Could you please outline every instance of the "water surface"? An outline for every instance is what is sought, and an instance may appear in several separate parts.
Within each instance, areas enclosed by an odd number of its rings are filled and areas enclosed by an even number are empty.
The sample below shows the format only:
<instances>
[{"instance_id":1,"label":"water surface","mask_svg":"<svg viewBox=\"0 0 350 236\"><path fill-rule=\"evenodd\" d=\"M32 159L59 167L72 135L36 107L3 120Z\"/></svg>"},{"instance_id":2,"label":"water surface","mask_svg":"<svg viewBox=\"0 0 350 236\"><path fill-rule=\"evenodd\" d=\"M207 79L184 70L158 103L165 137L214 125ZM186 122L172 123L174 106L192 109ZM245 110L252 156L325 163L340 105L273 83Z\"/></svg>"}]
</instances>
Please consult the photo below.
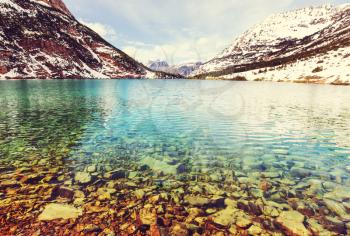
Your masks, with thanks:
<instances>
[{"instance_id":1,"label":"water surface","mask_svg":"<svg viewBox=\"0 0 350 236\"><path fill-rule=\"evenodd\" d=\"M162 81L130 80L95 80L65 81L0 81L0 177L2 181L18 181L24 186L23 175L42 173L52 175L53 168L59 177L47 183L55 187L67 186L76 190L83 188L87 200L93 197L93 191L86 191L74 176L80 172L88 174L92 179L88 185L97 180L108 180L107 172L124 171L122 179L133 179L141 190L144 184L151 188L149 195L164 191L169 193L183 186L177 199L164 201L187 207L186 196L224 197L238 200L255 201L260 198L289 206L291 210L302 212L309 220L314 219L328 231L346 234L346 224L349 220L350 178L350 88L322 85L251 82L166 80ZM27 199L29 194L25 191L18 191L15 196L8 193L8 188L20 188L17 184L2 186L0 196L8 210L12 207L8 200L14 198ZM340 229L332 227L335 223L327 223L319 215L321 210L324 217L330 217L344 224ZM304 203L305 209L300 209L295 204L295 198ZM39 184L46 178L43 174L37 181L29 181L29 184ZM341 214L332 208L332 204L345 209ZM32 215L38 215L44 206L43 202ZM132 195L136 186L123 189ZM172 188L166 189L169 182L179 181ZM211 183L218 188L212 191L205 186ZM198 185L202 191L186 191ZM259 215L248 209L244 209L248 215ZM112 194L112 199L121 197L118 192ZM311 222L305 226L311 231ZM57 202L56 198L46 202ZM68 199L69 204L75 199ZM281 207L280 211L287 210Z\"/></svg>"}]
</instances>

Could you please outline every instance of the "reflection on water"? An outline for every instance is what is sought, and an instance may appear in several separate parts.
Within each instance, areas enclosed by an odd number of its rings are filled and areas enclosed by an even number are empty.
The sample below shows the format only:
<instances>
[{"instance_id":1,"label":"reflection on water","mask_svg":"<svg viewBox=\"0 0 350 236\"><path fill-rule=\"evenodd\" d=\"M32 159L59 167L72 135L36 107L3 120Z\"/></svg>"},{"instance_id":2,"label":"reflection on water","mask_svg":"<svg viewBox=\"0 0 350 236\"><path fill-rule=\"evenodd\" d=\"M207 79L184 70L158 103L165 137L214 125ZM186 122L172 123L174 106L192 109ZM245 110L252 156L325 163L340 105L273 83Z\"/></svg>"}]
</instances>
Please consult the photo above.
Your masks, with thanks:
<instances>
[{"instance_id":1,"label":"reflection on water","mask_svg":"<svg viewBox=\"0 0 350 236\"><path fill-rule=\"evenodd\" d=\"M350 94L349 87L245 82L201 81L4 81L0 82L0 224L0 229L9 230L13 234L38 232L42 234L63 233L68 229L76 233L102 232L106 234L154 234L158 232L182 235L186 234L203 233L249 234L253 235L279 233L293 235L336 235L348 233L350 225ZM47 217L50 211L62 213L57 220ZM34 227L19 227L19 225L30 225Z\"/></svg>"}]
</instances>

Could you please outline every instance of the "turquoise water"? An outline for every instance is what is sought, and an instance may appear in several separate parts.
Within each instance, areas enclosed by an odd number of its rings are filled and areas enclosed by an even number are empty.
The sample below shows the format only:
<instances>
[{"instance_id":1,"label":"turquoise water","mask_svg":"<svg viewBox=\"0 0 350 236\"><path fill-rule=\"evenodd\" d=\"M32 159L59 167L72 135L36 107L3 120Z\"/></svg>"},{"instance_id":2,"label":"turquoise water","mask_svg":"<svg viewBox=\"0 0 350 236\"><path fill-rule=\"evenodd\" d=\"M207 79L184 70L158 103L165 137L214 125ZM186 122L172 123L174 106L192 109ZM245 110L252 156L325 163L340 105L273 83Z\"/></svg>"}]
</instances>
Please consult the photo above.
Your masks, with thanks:
<instances>
[{"instance_id":1,"label":"turquoise water","mask_svg":"<svg viewBox=\"0 0 350 236\"><path fill-rule=\"evenodd\" d=\"M73 181L74 173L86 171L89 166L97 164L97 168L92 175L102 179L104 173L117 169L140 172L135 174L141 176L145 165L149 175L160 178L188 181L199 180L217 183L234 176L235 181L257 187L262 179L271 181L272 185L284 186L292 195L281 194L276 201L276 192L265 193L265 198L281 203L291 198L310 199L308 193L320 199L338 192L345 192L345 196L335 199L340 202L347 202L350 198L350 94L350 87L277 83L248 82L164 80L160 81L130 80L95 80L65 81L0 81L0 176L3 181L13 178L11 174L24 169L56 168L70 172L61 182ZM313 189L314 181L320 181L323 188ZM345 222L344 218L331 211L327 213ZM309 186L300 191L300 184L310 182ZM229 189L225 196L235 195ZM3 194L2 199L9 198Z\"/></svg>"},{"instance_id":2,"label":"turquoise water","mask_svg":"<svg viewBox=\"0 0 350 236\"><path fill-rule=\"evenodd\" d=\"M1 105L0 118L1 156L7 158L25 158L26 151L45 155L46 148L54 144L69 145L69 157L85 160L98 155L104 158L138 158L147 154L159 158L164 155L181 159L186 158L214 158L221 156L227 159L234 158L239 155L256 156L267 154L281 153L286 158L290 156L301 156L306 160L321 163L339 161L347 162L350 152L350 95L348 87L340 87L308 85L203 81L125 81L16 81L0 82L0 99Z\"/></svg>"}]
</instances>

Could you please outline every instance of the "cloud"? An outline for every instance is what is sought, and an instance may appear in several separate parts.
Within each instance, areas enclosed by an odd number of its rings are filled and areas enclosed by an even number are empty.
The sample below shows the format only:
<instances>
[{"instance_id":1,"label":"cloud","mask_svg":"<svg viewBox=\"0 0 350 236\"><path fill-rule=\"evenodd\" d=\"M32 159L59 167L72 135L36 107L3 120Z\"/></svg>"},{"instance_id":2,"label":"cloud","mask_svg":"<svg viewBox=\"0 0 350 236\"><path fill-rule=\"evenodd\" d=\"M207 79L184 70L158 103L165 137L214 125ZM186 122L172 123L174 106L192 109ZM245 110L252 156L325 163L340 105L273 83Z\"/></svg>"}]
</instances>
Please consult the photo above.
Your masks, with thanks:
<instances>
[{"instance_id":1,"label":"cloud","mask_svg":"<svg viewBox=\"0 0 350 236\"><path fill-rule=\"evenodd\" d=\"M107 25L97 22L88 22L84 20L80 19L79 22L85 25L97 33L102 37L110 41L115 41L117 38L117 32L114 30L112 26Z\"/></svg>"},{"instance_id":2,"label":"cloud","mask_svg":"<svg viewBox=\"0 0 350 236\"><path fill-rule=\"evenodd\" d=\"M164 44L143 44L139 42L127 42L127 45L121 49L137 60L146 63L150 60L154 60L158 59L165 60L170 64L176 64L180 62L182 63L189 62L205 61L209 59L219 52L224 48L229 45L229 40L223 38L218 35L214 35L207 37L198 37L194 39L183 38L179 38L171 42Z\"/></svg>"},{"instance_id":3,"label":"cloud","mask_svg":"<svg viewBox=\"0 0 350 236\"><path fill-rule=\"evenodd\" d=\"M156 0L84 0L64 0L78 18L89 19L84 22L116 46L143 62L154 59L167 59L171 63L179 63L189 61L207 61L218 54L233 41L234 37L261 21L271 14L311 5L319 5L323 3L341 3L348 0L292 0L251 0L247 1L235 0L168 0L164 1ZM114 29L119 30L117 34Z\"/></svg>"}]
</instances>

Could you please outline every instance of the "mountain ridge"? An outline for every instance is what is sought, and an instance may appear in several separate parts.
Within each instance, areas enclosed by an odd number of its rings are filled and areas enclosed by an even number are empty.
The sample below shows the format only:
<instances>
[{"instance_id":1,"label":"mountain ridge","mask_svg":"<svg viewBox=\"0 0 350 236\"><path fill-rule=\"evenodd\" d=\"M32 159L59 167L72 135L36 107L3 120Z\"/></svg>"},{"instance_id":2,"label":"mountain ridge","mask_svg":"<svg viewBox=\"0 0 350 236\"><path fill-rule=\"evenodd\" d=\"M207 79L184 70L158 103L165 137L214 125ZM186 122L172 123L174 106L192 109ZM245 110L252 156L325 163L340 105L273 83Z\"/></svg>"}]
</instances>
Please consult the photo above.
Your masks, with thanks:
<instances>
[{"instance_id":1,"label":"mountain ridge","mask_svg":"<svg viewBox=\"0 0 350 236\"><path fill-rule=\"evenodd\" d=\"M61 0L0 0L0 79L63 79L100 78L108 79L113 78L173 78L175 75L170 75L163 72L157 72L150 69L135 60L120 50L116 48L91 29L77 21Z\"/></svg>"},{"instance_id":2,"label":"mountain ridge","mask_svg":"<svg viewBox=\"0 0 350 236\"><path fill-rule=\"evenodd\" d=\"M343 54L344 60L350 52L349 48L350 36L350 4L344 4L336 7L328 5L317 7L310 7L282 13L275 14L258 24L254 26L236 38L232 44L216 57L206 63L193 73L191 74L192 78L209 79L234 79L261 80L304 82L323 83L346 84L350 83L350 69L348 64L341 58L333 58L338 52ZM300 61L304 61L305 65L303 68L300 64ZM325 63L316 63L322 61ZM338 70L335 68L342 68Z\"/></svg>"},{"instance_id":3,"label":"mountain ridge","mask_svg":"<svg viewBox=\"0 0 350 236\"><path fill-rule=\"evenodd\" d=\"M203 64L201 62L197 62L183 63L179 64L169 65L167 61L159 60L152 61L151 59L146 65L153 70L158 71L160 71L173 74L178 74L185 77L189 76L192 72L199 68L200 64L201 66Z\"/></svg>"},{"instance_id":4,"label":"mountain ridge","mask_svg":"<svg viewBox=\"0 0 350 236\"><path fill-rule=\"evenodd\" d=\"M52 7L52 8L62 12L70 16L74 17L65 4L62 0L30 0L33 2L41 4L45 6Z\"/></svg>"}]
</instances>

